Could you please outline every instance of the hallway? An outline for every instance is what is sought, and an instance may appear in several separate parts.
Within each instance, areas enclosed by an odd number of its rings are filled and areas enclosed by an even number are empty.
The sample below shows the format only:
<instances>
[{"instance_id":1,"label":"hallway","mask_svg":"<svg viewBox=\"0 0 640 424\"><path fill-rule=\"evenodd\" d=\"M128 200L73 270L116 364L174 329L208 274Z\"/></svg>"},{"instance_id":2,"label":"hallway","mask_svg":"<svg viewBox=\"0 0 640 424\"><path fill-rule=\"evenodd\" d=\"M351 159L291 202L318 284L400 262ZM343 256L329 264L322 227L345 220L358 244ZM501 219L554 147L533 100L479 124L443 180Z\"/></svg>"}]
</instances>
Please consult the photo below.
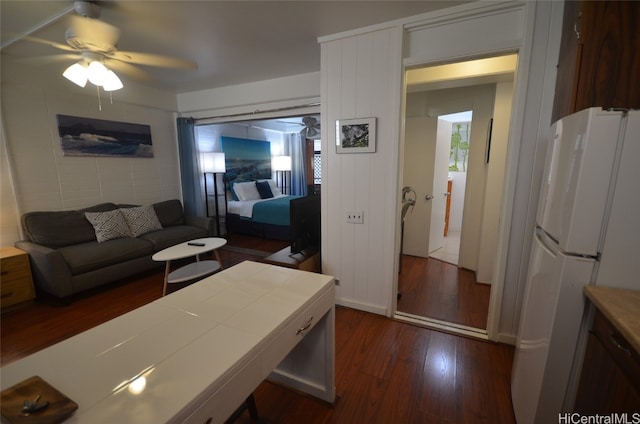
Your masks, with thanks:
<instances>
[{"instance_id":1,"label":"hallway","mask_svg":"<svg viewBox=\"0 0 640 424\"><path fill-rule=\"evenodd\" d=\"M486 329L491 285L476 282L475 273L440 260L432 258L425 258L403 255L402 271L399 276L398 287L401 295L397 304L397 311L405 313L450 322L476 328Z\"/></svg>"},{"instance_id":2,"label":"hallway","mask_svg":"<svg viewBox=\"0 0 640 424\"><path fill-rule=\"evenodd\" d=\"M444 239L444 246L430 253L429 257L436 259L455 265L457 265L459 256L460 234L460 230L456 231L449 231L447 235Z\"/></svg>"}]
</instances>

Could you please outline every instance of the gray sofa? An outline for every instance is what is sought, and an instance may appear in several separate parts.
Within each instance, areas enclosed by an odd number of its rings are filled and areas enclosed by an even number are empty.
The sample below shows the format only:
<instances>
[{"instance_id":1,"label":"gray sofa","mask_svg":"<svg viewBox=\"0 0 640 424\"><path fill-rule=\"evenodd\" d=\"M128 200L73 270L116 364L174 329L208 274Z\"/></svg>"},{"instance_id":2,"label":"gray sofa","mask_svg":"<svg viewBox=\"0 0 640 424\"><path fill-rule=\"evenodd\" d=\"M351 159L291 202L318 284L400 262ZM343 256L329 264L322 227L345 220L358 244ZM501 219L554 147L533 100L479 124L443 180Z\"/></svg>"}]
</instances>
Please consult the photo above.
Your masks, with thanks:
<instances>
[{"instance_id":1,"label":"gray sofa","mask_svg":"<svg viewBox=\"0 0 640 424\"><path fill-rule=\"evenodd\" d=\"M25 213L22 217L22 225L26 239L15 243L16 247L29 253L35 283L38 290L62 299L67 298L77 293L122 279L164 265L151 259L153 254L167 247L192 239L211 236L213 232L213 220L205 217L191 217L183 215L183 208L180 200L171 200L152 204L162 228L136 237L117 238L102 242L97 241L94 228L85 216L84 212L104 212L134 206L105 203L81 210ZM159 289L163 282L159 281Z\"/></svg>"}]
</instances>

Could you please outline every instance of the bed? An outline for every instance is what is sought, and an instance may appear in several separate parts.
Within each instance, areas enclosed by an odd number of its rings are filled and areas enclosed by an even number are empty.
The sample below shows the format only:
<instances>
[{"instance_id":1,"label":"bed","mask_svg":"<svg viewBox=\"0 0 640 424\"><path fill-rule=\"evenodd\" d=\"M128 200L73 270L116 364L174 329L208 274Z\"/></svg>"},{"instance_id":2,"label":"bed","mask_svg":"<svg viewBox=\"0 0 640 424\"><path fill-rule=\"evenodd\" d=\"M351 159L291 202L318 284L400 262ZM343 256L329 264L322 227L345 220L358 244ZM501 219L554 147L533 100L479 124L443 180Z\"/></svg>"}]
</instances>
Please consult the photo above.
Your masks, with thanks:
<instances>
[{"instance_id":1,"label":"bed","mask_svg":"<svg viewBox=\"0 0 640 424\"><path fill-rule=\"evenodd\" d=\"M259 180L254 181L235 183L231 185L231 191L227 205L226 228L228 233L238 233L256 236L268 239L283 240L290 240L290 200L300 196L283 195L272 180Z\"/></svg>"}]
</instances>

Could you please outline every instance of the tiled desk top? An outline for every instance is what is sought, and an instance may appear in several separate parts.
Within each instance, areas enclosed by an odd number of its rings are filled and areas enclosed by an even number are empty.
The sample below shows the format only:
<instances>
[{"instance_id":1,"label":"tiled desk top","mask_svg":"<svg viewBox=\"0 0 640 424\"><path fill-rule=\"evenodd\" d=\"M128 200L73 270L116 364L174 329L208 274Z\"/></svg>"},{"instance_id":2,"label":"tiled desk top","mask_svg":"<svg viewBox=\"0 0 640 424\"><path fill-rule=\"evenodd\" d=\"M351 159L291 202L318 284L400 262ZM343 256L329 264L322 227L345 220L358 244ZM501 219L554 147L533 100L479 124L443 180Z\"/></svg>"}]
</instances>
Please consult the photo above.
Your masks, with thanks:
<instances>
[{"instance_id":1,"label":"tiled desk top","mask_svg":"<svg viewBox=\"0 0 640 424\"><path fill-rule=\"evenodd\" d=\"M2 390L33 375L38 375L76 402L79 408L69 422L125 422L132 423L169 422L176 417L185 418L185 408L189 409L222 387L242 366L253 358L287 323L287 319L303 309L328 290L333 293L333 277L247 261L207 278L202 281L2 368L0 372ZM139 394L129 389L129 383L141 376L145 377L146 385Z\"/></svg>"}]
</instances>

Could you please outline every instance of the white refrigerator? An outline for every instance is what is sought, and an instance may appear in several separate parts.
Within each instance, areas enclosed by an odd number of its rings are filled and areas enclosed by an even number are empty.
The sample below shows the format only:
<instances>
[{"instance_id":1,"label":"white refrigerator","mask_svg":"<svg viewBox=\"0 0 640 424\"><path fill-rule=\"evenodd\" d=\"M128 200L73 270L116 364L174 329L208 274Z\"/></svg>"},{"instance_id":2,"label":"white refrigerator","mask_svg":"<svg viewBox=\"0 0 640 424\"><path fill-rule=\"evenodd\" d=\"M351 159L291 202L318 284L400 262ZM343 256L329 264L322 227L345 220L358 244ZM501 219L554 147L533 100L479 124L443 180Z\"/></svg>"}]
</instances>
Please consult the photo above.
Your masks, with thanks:
<instances>
[{"instance_id":1,"label":"white refrigerator","mask_svg":"<svg viewBox=\"0 0 640 424\"><path fill-rule=\"evenodd\" d=\"M539 201L534 238L522 308L512 372L512 399L517 424L558 422L558 414L572 410L585 344L588 325L583 290L585 285L619 287L640 290L640 137L640 111L604 111L600 108L589 108L562 119L552 125Z\"/></svg>"}]
</instances>

